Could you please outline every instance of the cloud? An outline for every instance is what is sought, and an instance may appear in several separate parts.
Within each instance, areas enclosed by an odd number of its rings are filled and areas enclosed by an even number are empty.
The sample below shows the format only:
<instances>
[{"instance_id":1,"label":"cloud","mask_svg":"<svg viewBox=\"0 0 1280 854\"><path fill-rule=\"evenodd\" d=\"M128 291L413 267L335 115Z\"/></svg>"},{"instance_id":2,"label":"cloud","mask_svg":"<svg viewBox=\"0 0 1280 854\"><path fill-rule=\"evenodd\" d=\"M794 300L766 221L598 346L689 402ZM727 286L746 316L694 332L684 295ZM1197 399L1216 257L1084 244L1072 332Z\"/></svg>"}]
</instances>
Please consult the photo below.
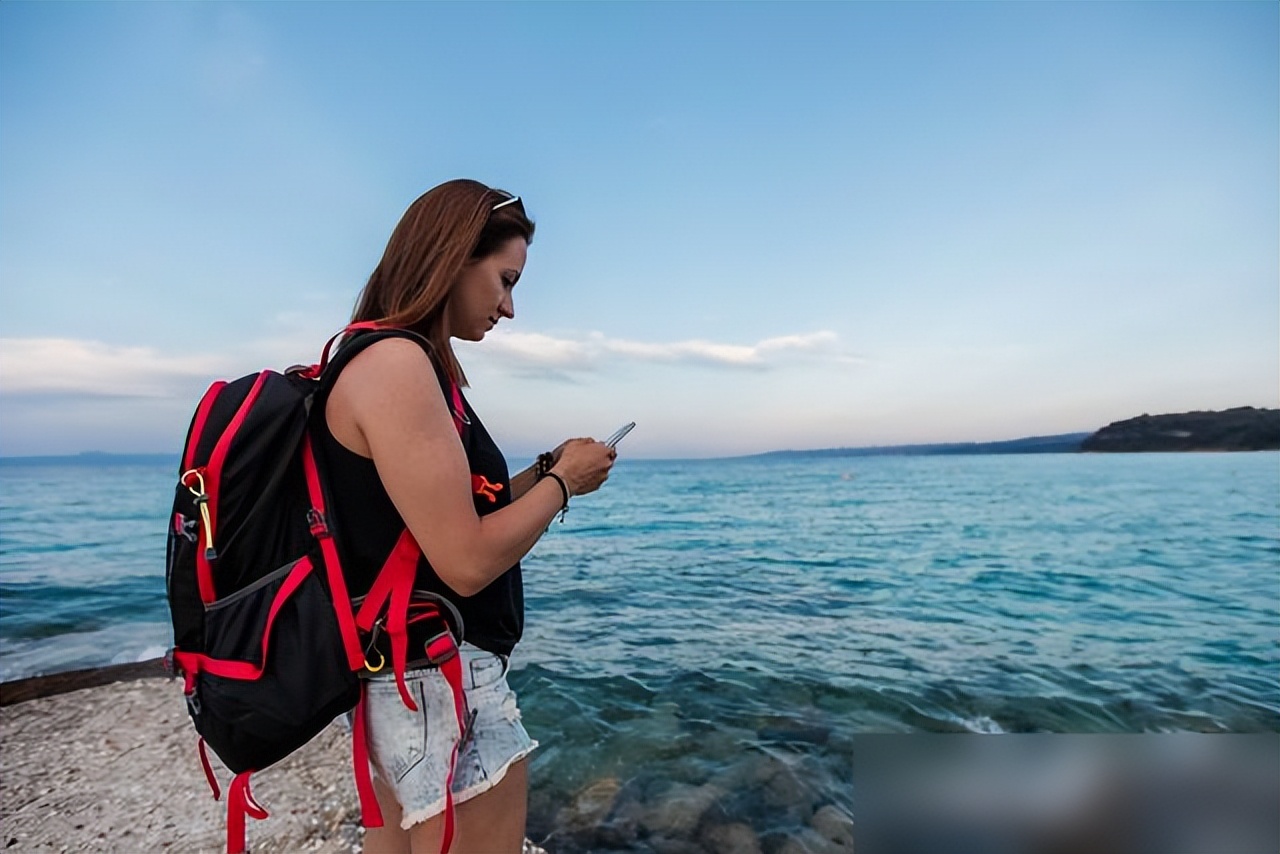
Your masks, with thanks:
<instances>
[{"instance_id":1,"label":"cloud","mask_svg":"<svg viewBox=\"0 0 1280 854\"><path fill-rule=\"evenodd\" d=\"M0 394L48 397L63 396L150 398L192 394L192 389L217 377L232 378L267 366L281 369L292 363L315 359L322 341L301 341L302 335L288 335L266 341L247 341L230 352L175 355L144 346L118 346L90 340L55 338L0 338ZM838 350L838 335L825 331L768 338L751 345L719 343L700 339L659 343L612 338L596 332L579 339L556 337L540 333L500 331L492 332L473 354L501 368L527 376L571 382L573 374L593 372L613 362L631 362L705 366L737 370L770 370L795 357L817 357L844 363L853 358Z\"/></svg>"},{"instance_id":2,"label":"cloud","mask_svg":"<svg viewBox=\"0 0 1280 854\"><path fill-rule=\"evenodd\" d=\"M120 347L95 341L55 338L0 338L0 393L36 395L85 395L95 397L165 397L199 379L215 376L226 366L226 360L212 355L165 355L150 347Z\"/></svg>"},{"instance_id":3,"label":"cloud","mask_svg":"<svg viewBox=\"0 0 1280 854\"><path fill-rule=\"evenodd\" d=\"M846 363L851 357L837 351L838 337L834 332L824 331L767 338L750 345L720 343L698 339L673 342L646 342L610 337L596 331L581 339L559 338L543 334L495 330L475 352L484 354L485 359L511 369L527 373L531 368L539 368L561 377L565 371L593 371L610 361L700 365L729 369L767 370L780 366L786 358L800 355L821 356Z\"/></svg>"}]
</instances>

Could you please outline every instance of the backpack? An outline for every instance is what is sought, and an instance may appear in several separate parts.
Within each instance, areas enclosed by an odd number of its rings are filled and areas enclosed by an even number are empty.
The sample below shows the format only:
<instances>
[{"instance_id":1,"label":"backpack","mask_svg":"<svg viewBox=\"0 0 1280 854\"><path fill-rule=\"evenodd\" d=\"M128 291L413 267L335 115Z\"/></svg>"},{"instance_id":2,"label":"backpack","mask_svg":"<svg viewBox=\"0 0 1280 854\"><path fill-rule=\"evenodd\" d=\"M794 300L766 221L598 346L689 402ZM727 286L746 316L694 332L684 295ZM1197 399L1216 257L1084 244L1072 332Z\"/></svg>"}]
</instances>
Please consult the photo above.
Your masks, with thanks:
<instances>
[{"instance_id":1,"label":"backpack","mask_svg":"<svg viewBox=\"0 0 1280 854\"><path fill-rule=\"evenodd\" d=\"M385 337L410 337L432 352L430 343L410 331L357 322L329 340L318 364L213 383L200 401L186 439L171 517L166 558L166 585L174 631L174 647L167 658L173 671L183 676L187 708L198 733L201 762L215 799L222 795L206 751L207 744L234 774L227 796L227 852L244 852L246 816L262 820L269 815L253 798L249 779L311 740L338 716L353 710L353 762L364 827L381 827L383 821L372 786L365 738L363 677L382 669L389 654L403 703L417 710L404 682L411 626L416 638L426 638L411 666L438 666L452 688L460 733L454 761L470 732L457 649L464 628L456 611L442 598L412 590L421 550L405 529L366 595L356 602L349 596L333 531L326 479L312 448L312 431L340 370L364 348ZM452 766L447 781L443 851L447 853L453 836ZM456 428L462 434L460 391L452 386ZM348 336L331 361L330 349L341 334Z\"/></svg>"}]
</instances>

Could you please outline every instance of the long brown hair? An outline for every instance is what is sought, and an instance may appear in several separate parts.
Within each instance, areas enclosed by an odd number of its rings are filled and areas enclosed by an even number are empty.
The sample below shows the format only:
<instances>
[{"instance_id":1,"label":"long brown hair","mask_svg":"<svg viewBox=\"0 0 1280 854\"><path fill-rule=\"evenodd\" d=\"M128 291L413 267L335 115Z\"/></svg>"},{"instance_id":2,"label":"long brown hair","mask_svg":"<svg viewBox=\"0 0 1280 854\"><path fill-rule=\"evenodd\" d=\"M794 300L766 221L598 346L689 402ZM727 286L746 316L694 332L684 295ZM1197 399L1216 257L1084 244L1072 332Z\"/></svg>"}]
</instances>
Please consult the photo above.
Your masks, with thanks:
<instances>
[{"instance_id":1,"label":"long brown hair","mask_svg":"<svg viewBox=\"0 0 1280 854\"><path fill-rule=\"evenodd\" d=\"M472 180L460 179L442 183L423 194L409 206L394 230L381 259L358 298L352 318L352 322L372 321L416 331L431 342L441 363L451 379L465 386L465 376L455 357L441 321L448 296L467 262L489 256L514 236L531 243L535 227L519 201L493 208L514 196Z\"/></svg>"}]
</instances>

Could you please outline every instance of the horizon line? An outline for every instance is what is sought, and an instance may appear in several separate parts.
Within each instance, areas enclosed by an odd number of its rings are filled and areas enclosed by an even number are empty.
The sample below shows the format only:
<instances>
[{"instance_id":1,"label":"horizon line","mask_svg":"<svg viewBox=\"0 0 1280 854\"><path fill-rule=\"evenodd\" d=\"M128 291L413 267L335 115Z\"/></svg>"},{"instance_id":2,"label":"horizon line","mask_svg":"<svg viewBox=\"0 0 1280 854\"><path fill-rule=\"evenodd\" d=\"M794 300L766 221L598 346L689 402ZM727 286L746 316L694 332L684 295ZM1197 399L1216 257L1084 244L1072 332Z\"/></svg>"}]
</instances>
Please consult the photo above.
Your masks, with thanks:
<instances>
[{"instance_id":1,"label":"horizon line","mask_svg":"<svg viewBox=\"0 0 1280 854\"><path fill-rule=\"evenodd\" d=\"M704 457L628 457L632 459L662 460L729 459L740 459L767 455L817 453L836 451L853 451L912 448L963 447L1002 444L1038 440L1064 440L1091 435L1093 431L1074 431L1066 433L1037 435L998 440L968 440L851 446L847 445L816 448L784 448L738 454ZM86 458L181 458L181 450L169 452L161 451L108 451L86 450L77 452L58 454L34 454L0 455L0 462L54 460L82 460ZM512 457L534 456L517 454Z\"/></svg>"}]
</instances>

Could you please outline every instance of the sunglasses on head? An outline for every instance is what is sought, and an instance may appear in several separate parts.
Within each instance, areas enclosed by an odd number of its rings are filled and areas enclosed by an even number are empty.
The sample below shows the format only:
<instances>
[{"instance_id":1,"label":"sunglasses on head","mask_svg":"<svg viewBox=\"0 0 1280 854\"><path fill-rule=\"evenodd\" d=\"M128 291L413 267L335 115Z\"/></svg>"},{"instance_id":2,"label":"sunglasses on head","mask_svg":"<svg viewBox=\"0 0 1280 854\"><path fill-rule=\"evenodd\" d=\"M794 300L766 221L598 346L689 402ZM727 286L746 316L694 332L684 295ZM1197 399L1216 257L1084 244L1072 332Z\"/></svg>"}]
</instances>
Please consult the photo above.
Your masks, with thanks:
<instances>
[{"instance_id":1,"label":"sunglasses on head","mask_svg":"<svg viewBox=\"0 0 1280 854\"><path fill-rule=\"evenodd\" d=\"M507 194L509 197L493 205L490 212L495 211L501 208L514 203L520 203L520 196ZM503 193L506 191L496 190L495 192Z\"/></svg>"}]
</instances>

